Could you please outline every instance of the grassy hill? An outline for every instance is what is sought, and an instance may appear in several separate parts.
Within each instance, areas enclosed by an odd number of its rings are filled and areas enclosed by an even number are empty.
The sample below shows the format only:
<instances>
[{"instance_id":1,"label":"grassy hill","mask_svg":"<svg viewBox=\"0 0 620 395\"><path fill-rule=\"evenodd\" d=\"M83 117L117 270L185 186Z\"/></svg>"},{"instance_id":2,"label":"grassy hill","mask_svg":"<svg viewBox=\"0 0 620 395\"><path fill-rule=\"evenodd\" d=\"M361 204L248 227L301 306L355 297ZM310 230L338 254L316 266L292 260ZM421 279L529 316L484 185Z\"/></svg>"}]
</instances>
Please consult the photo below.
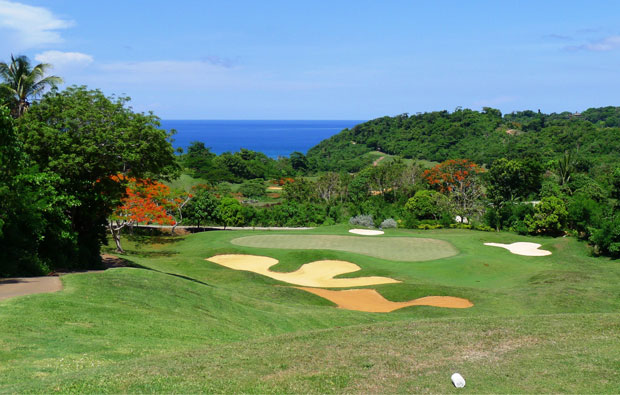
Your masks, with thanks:
<instances>
[{"instance_id":1,"label":"grassy hill","mask_svg":"<svg viewBox=\"0 0 620 395\"><path fill-rule=\"evenodd\" d=\"M598 165L612 163L617 164L620 160L620 107L606 107L586 110L581 115L568 112L547 114L525 111L503 115L497 110L488 108L481 112L459 108L455 112L441 111L378 118L345 130L323 141L308 151L307 159L314 170L340 170L355 171L372 163L373 152L377 151L406 158L421 159L439 162L449 159L467 158L481 164L488 164L501 157L515 158L534 157L544 161L555 158L566 150L579 153L585 161Z\"/></svg>"},{"instance_id":2,"label":"grassy hill","mask_svg":"<svg viewBox=\"0 0 620 395\"><path fill-rule=\"evenodd\" d=\"M236 238L253 235L270 235L288 232L209 232L174 238L137 236L127 243L127 257L137 266L104 271L63 276L64 291L0 301L0 392L271 392L452 392L449 376L458 370L468 382L464 392L616 392L620 384L620 267L616 261L589 257L585 245L571 238L529 238L512 234L453 230L421 231L389 230L384 237L424 237L448 241L460 252L454 257L422 262L396 262L345 251L245 247L231 243ZM291 271L308 262L325 259L348 260L363 268L350 276L390 276L403 283L372 286L390 301L403 301L429 295L450 295L470 299L475 305L469 309L447 309L428 307L409 307L390 313L366 313L335 308L332 302L255 273L232 270L204 260L209 256L228 252L270 256L280 261L272 270ZM537 241L554 254L547 257L520 257L503 249L483 246L483 242L507 242ZM347 226L321 227L295 234L347 235Z\"/></svg>"}]
</instances>

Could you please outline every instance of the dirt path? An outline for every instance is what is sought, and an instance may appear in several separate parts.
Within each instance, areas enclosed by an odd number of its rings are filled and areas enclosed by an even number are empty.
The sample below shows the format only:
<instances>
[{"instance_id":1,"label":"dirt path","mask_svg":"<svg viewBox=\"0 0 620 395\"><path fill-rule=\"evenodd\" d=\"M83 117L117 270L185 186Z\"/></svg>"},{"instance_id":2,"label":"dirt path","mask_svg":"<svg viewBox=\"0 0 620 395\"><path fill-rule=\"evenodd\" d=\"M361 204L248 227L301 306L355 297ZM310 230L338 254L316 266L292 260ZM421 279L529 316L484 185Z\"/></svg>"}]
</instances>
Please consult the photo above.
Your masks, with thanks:
<instances>
[{"instance_id":1,"label":"dirt path","mask_svg":"<svg viewBox=\"0 0 620 395\"><path fill-rule=\"evenodd\" d=\"M18 296L41 293L47 293L59 291L62 289L62 284L58 276L46 276L42 277L27 277L0 279L0 300L2 300Z\"/></svg>"},{"instance_id":2,"label":"dirt path","mask_svg":"<svg viewBox=\"0 0 620 395\"><path fill-rule=\"evenodd\" d=\"M384 156L382 156L380 157L373 162L373 166L375 166L376 167L379 163L381 161L386 157Z\"/></svg>"},{"instance_id":3,"label":"dirt path","mask_svg":"<svg viewBox=\"0 0 620 395\"><path fill-rule=\"evenodd\" d=\"M62 290L62 283L59 276L64 274L68 274L73 272L58 272L53 275L38 277L30 277L8 278L0 279L0 300L8 299L14 297L42 293L47 293L56 292ZM105 254L101 254L102 262L106 269L126 266L123 259L113 255ZM78 273L87 273L100 272L104 270L91 270Z\"/></svg>"}]
</instances>

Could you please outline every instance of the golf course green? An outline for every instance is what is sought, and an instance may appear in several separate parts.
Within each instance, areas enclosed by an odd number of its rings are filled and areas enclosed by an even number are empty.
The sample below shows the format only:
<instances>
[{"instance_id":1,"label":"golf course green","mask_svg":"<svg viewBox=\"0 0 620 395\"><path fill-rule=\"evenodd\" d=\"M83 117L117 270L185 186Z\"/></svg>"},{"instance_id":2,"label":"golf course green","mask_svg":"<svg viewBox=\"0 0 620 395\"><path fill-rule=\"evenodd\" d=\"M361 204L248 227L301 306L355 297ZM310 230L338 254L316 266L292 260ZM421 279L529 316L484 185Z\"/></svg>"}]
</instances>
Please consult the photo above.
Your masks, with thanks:
<instances>
[{"instance_id":1,"label":"golf course green","mask_svg":"<svg viewBox=\"0 0 620 395\"><path fill-rule=\"evenodd\" d=\"M348 236L348 225L340 225L303 231L214 231L182 236L132 236L124 240L128 267L61 276L63 291L18 297L0 302L0 393L56 392L69 393L184 392L285 393L385 393L454 392L449 375L458 371L468 382L462 393L535 392L614 393L620 386L620 266L616 260L591 257L585 244L573 238L524 237L515 234L452 229L421 231L390 229L381 237ZM354 289L373 289L390 302L404 302L429 296L446 296L471 300L473 307L456 309L415 305L382 314L341 309L327 299L266 276L244 270L234 270L204 259L224 254L244 254L270 257L278 262L268 270L291 273L312 262L330 260L349 261L361 269L336 278L381 276L396 279L401 282L360 287ZM536 242L552 256L521 256L483 243L509 243ZM396 250L404 244L412 248L407 254Z\"/></svg>"},{"instance_id":2,"label":"golf course green","mask_svg":"<svg viewBox=\"0 0 620 395\"><path fill-rule=\"evenodd\" d=\"M425 238L407 237L355 236L323 235L264 235L250 236L233 239L232 244L250 247L309 250L329 250L350 252L388 260L412 262L417 261L425 261L449 257L458 254L457 250L448 241Z\"/></svg>"}]
</instances>

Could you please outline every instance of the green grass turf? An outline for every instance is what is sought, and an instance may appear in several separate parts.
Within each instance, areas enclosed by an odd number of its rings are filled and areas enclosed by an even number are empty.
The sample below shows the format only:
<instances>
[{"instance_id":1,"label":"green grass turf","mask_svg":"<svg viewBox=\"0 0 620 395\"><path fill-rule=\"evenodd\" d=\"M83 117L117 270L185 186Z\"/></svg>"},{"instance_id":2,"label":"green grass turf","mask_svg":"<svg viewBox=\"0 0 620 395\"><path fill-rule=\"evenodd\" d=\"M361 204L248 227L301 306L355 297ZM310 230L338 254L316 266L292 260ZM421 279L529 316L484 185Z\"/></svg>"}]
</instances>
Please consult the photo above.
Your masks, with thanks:
<instances>
[{"instance_id":1,"label":"green grass turf","mask_svg":"<svg viewBox=\"0 0 620 395\"><path fill-rule=\"evenodd\" d=\"M449 376L457 370L467 379L467 387L459 392L541 392L616 393L620 385L620 264L616 261L589 256L585 245L571 238L530 238L507 233L490 233L462 230L413 231L388 229L385 238L400 236L424 237L448 241L460 251L458 255L433 261L397 262L344 251L259 248L234 245L230 240L249 235L300 234L291 232L209 232L182 237L136 237L124 240L128 259L144 268L121 268L99 273L74 274L61 277L66 289L61 292L20 297L0 302L0 392L76 392L180 392L319 393L452 392ZM469 298L476 305L469 309L410 307L387 314L338 310L327 300L254 273L233 270L205 261L206 257L222 253L243 253L272 256L280 261L272 270L290 271L317 259L340 259L354 262L363 269L350 276L385 275L404 282L373 287L390 300L406 300L429 295L446 295ZM533 241L554 253L546 257L522 257L498 248L482 246L482 242L508 242ZM347 235L348 226L335 226L303 231L309 235Z\"/></svg>"},{"instance_id":2,"label":"green grass turf","mask_svg":"<svg viewBox=\"0 0 620 395\"><path fill-rule=\"evenodd\" d=\"M404 237L358 236L323 235L259 235L238 238L231 240L231 244L249 247L309 250L328 250L350 252L393 261L413 262L433 260L453 256L459 252L447 241L426 238Z\"/></svg>"}]
</instances>

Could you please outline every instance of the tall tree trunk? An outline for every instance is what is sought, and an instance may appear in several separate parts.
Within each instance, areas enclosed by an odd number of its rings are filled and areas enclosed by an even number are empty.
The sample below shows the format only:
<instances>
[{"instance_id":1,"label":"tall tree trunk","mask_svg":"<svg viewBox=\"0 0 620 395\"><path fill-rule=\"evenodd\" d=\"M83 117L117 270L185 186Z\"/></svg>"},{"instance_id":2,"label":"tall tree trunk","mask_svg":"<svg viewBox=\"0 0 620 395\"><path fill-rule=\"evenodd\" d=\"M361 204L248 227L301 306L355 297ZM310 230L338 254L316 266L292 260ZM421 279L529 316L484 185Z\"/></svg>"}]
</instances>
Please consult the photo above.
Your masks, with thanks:
<instances>
[{"instance_id":1,"label":"tall tree trunk","mask_svg":"<svg viewBox=\"0 0 620 395\"><path fill-rule=\"evenodd\" d=\"M124 253L124 251L121 245L120 236L120 228L115 228L110 220L109 224L109 228L116 246L116 251L119 253Z\"/></svg>"}]
</instances>

